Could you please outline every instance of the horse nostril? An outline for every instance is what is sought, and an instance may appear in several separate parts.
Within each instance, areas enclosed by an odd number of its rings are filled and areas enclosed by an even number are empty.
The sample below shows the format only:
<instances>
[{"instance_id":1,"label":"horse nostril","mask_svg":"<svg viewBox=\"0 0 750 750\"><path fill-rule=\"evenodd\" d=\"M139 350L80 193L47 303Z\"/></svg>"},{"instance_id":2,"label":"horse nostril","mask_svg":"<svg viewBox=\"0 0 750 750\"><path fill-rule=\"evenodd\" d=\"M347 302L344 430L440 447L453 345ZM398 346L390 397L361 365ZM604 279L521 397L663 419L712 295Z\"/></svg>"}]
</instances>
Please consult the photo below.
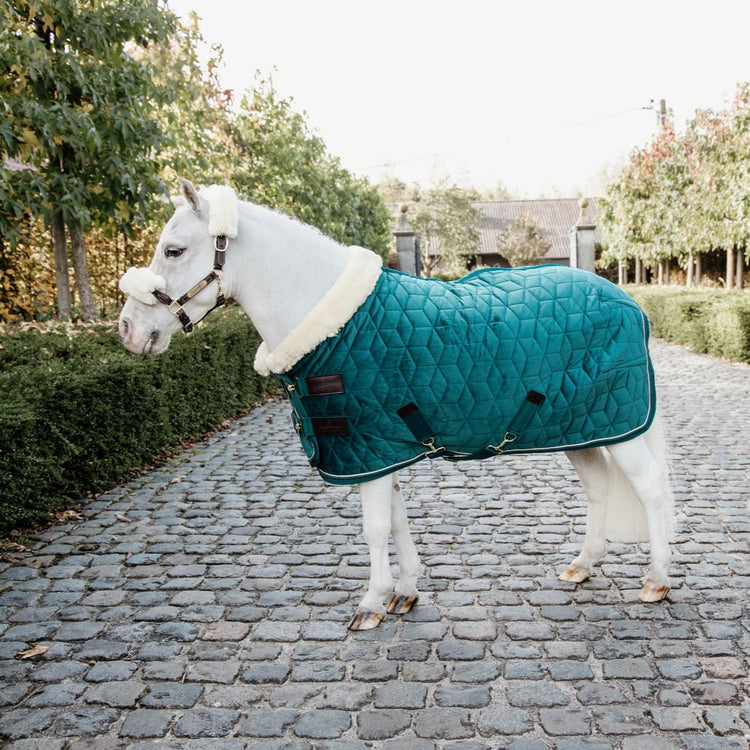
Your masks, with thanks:
<instances>
[{"instance_id":1,"label":"horse nostril","mask_svg":"<svg viewBox=\"0 0 750 750\"><path fill-rule=\"evenodd\" d=\"M121 339L124 340L128 337L130 329L130 323L128 319L124 318L119 321L119 331Z\"/></svg>"},{"instance_id":2,"label":"horse nostril","mask_svg":"<svg viewBox=\"0 0 750 750\"><path fill-rule=\"evenodd\" d=\"M149 336L149 339L152 346L156 344L158 341L160 337L160 331L158 330L152 330L152 331Z\"/></svg>"}]
</instances>

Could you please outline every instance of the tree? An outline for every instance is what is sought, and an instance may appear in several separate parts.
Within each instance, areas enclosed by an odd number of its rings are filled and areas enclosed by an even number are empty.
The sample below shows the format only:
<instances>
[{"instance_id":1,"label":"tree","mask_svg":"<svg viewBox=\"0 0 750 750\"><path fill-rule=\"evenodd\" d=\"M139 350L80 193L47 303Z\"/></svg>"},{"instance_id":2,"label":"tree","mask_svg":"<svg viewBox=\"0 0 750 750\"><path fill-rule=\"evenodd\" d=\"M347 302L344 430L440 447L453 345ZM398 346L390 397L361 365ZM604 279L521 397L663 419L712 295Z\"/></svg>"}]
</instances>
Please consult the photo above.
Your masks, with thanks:
<instances>
[{"instance_id":1,"label":"tree","mask_svg":"<svg viewBox=\"0 0 750 750\"><path fill-rule=\"evenodd\" d=\"M479 228L484 220L484 215L477 209L472 206L469 195L462 188L442 182L420 194L414 204L415 211L410 214L410 222L421 238L421 263L423 272L429 277L440 264L449 275L462 275L466 271L467 261L477 253L479 246Z\"/></svg>"},{"instance_id":2,"label":"tree","mask_svg":"<svg viewBox=\"0 0 750 750\"><path fill-rule=\"evenodd\" d=\"M403 204L414 199L418 192L418 188L413 185L410 187L405 183L393 175L388 172L380 181L377 185L378 191L386 203L394 203Z\"/></svg>"},{"instance_id":3,"label":"tree","mask_svg":"<svg viewBox=\"0 0 750 750\"><path fill-rule=\"evenodd\" d=\"M651 143L640 149L635 149L617 181L608 187L607 198L598 203L605 250L602 260L606 263L615 260L624 264L633 258L636 262L636 283L642 280L642 268L644 264L658 264L677 254L682 241L681 227L676 224L677 207L685 205L687 188L691 178L688 173L683 141L676 136L671 117L657 133Z\"/></svg>"},{"instance_id":4,"label":"tree","mask_svg":"<svg viewBox=\"0 0 750 750\"><path fill-rule=\"evenodd\" d=\"M511 191L499 180L494 188L486 188L476 191L476 198L472 198L473 200L490 201L510 201L515 199L515 197Z\"/></svg>"},{"instance_id":5,"label":"tree","mask_svg":"<svg viewBox=\"0 0 750 750\"><path fill-rule=\"evenodd\" d=\"M180 174L205 184L216 182L234 184L241 196L277 208L311 224L344 243L362 244L387 256L390 239L390 216L375 187L345 170L288 100L279 98L270 82L262 82L246 94L239 113L233 105L233 92L222 90L217 77L222 49L214 47L207 65L200 64L197 49L202 40L195 15L184 27L156 0L86 0L42 0L36 3L0 0L0 106L7 117L0 119L0 270L5 272L0 288L0 316L7 320L32 317L48 303L31 295L33 275L13 273L19 265L51 279L48 263L31 262L41 241L54 248L58 316L69 320L73 304L69 289L70 250L83 317L91 317L95 301L87 291L92 286L106 306L117 304L116 279L126 266L142 263L152 252L154 236L168 209L168 185Z\"/></svg>"},{"instance_id":6,"label":"tree","mask_svg":"<svg viewBox=\"0 0 750 750\"><path fill-rule=\"evenodd\" d=\"M390 241L390 215L376 188L364 179L356 177L341 166L339 159L329 153L324 142L308 125L305 115L294 110L292 100L279 97L271 79L258 76L254 89L242 97L239 112L231 123L231 135L237 152L243 156L235 164L231 182L242 197L284 212L315 227L342 243L363 245L386 257Z\"/></svg>"},{"instance_id":7,"label":"tree","mask_svg":"<svg viewBox=\"0 0 750 750\"><path fill-rule=\"evenodd\" d=\"M604 247L603 261L619 260L622 264L633 257L636 261L636 281L640 280L639 267L643 264L659 264L660 273L674 257L685 268L688 286L700 275L702 254L721 249L726 253L725 285L729 288L742 285L743 257L749 250L750 222L750 83L739 86L733 102L723 111L699 110L681 135L676 133L670 116L648 145L634 151L619 176L607 187L607 198L599 201L599 214Z\"/></svg>"},{"instance_id":8,"label":"tree","mask_svg":"<svg viewBox=\"0 0 750 750\"><path fill-rule=\"evenodd\" d=\"M154 44L138 52L149 61L156 85L171 88L171 99L151 114L159 122L164 140L159 152L161 183L157 200L149 208L144 220L123 225L118 219L91 229L86 236L92 286L97 297L102 316L120 307L124 301L118 290L117 280L129 266L148 265L162 227L170 210L170 203L164 199L180 175L204 184L218 183L228 184L235 168L242 156L236 148L231 133L234 91L222 89L217 73L222 64L222 50L218 45L204 51L206 44L200 31L197 17L193 12L186 23L180 23L166 44Z\"/></svg>"},{"instance_id":9,"label":"tree","mask_svg":"<svg viewBox=\"0 0 750 750\"><path fill-rule=\"evenodd\" d=\"M210 46L206 63L201 62L198 51L207 45L201 33L197 15L192 11L187 22L179 24L167 44L153 45L143 52L151 63L157 85L171 87L173 94L171 100L156 112L166 137L162 152L162 176L165 182L172 182L178 177L190 177L205 184L218 183L227 184L245 156L238 148L232 136L234 113L235 92L222 88L218 74L223 62L223 51L220 45Z\"/></svg>"},{"instance_id":10,"label":"tree","mask_svg":"<svg viewBox=\"0 0 750 750\"><path fill-rule=\"evenodd\" d=\"M68 289L67 242L71 247L77 288L84 321L94 315L94 303L89 284L84 236L90 225L116 223L123 232L144 219L160 187L160 151L167 138L153 112L174 98L174 86L156 83L156 71L144 52L151 44L166 44L175 28L175 17L152 0L94 0L80 4L72 0L43 0L33 3L22 0L4 1L0 7L0 95L6 115L0 122L0 205L0 236L7 242L17 242L22 216L41 217L50 229L55 254L59 316L69 320L72 305ZM24 169L8 169L10 160L21 161Z\"/></svg>"},{"instance_id":11,"label":"tree","mask_svg":"<svg viewBox=\"0 0 750 750\"><path fill-rule=\"evenodd\" d=\"M512 267L518 267L539 264L551 247L551 243L547 238L543 229L539 228L531 218L525 215L521 215L501 232L497 240L498 252L509 262Z\"/></svg>"}]
</instances>

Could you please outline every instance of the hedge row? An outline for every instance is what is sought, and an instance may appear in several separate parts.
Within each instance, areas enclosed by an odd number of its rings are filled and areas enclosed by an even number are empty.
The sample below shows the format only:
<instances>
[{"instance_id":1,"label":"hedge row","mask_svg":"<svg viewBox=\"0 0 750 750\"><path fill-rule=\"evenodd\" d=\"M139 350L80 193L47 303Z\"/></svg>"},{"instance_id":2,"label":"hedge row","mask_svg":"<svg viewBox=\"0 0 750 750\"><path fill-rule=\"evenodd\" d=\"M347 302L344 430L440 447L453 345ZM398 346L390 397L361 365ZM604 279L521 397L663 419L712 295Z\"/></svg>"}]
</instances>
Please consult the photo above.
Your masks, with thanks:
<instances>
[{"instance_id":1,"label":"hedge row","mask_svg":"<svg viewBox=\"0 0 750 750\"><path fill-rule=\"evenodd\" d=\"M625 289L638 303L646 313L650 321L652 334L678 344L695 352L704 353L738 362L750 362L750 293L743 291L728 292L720 290L691 290L672 287L630 286Z\"/></svg>"},{"instance_id":2,"label":"hedge row","mask_svg":"<svg viewBox=\"0 0 750 750\"><path fill-rule=\"evenodd\" d=\"M135 471L254 404L275 386L275 381L258 376L251 365L260 339L249 321L235 308L217 312L189 337L176 334L168 351L157 357L133 355L124 350L114 329L98 328L74 335L58 332L27 332L0 336L0 492L0 533L39 524L66 501L104 490L131 476Z\"/></svg>"}]
</instances>

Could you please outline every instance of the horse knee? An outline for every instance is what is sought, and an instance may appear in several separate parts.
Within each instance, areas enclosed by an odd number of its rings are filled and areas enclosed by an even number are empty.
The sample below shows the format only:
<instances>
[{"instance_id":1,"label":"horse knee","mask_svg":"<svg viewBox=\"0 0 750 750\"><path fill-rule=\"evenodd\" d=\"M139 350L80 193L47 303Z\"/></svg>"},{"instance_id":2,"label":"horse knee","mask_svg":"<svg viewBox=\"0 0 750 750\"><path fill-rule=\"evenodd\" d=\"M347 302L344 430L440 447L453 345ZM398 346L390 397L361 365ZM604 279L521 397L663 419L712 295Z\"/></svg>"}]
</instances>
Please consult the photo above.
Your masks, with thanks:
<instances>
[{"instance_id":1,"label":"horse knee","mask_svg":"<svg viewBox=\"0 0 750 750\"><path fill-rule=\"evenodd\" d=\"M391 496L392 488L390 478L385 477L361 485L360 492L362 507L363 537L368 545L381 545L386 543L390 535L392 526L392 507Z\"/></svg>"}]
</instances>

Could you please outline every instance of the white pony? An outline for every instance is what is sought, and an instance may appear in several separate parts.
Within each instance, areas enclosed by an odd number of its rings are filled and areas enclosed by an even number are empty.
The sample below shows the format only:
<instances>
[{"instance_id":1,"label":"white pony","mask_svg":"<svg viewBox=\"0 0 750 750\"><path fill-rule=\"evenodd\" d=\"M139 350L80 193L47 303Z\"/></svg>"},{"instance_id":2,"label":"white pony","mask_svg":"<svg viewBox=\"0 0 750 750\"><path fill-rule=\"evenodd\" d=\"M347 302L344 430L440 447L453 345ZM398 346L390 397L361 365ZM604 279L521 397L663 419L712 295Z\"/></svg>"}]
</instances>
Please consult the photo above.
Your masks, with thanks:
<instances>
[{"instance_id":1,"label":"white pony","mask_svg":"<svg viewBox=\"0 0 750 750\"><path fill-rule=\"evenodd\" d=\"M230 188L215 186L197 191L188 181L180 180L184 199L164 228L149 269L129 269L119 284L128 297L120 316L119 327L123 343L131 352L155 355L167 349L172 335L182 328L187 332L226 297L234 299L253 322L264 342L259 358L267 360L270 353L289 351L289 343L297 341L311 314L321 309L321 300L332 303L330 291L346 274L352 251L309 227L262 207L236 200ZM607 539L629 542L650 541L650 563L638 598L646 602L659 602L668 594L670 552L668 542L671 506L663 442L656 421L645 434L625 442L566 452L580 478L588 500L585 536L581 552L558 577L565 582L581 583L592 575L594 566L603 558ZM408 528L406 510L395 472L360 484L364 538L369 550L371 567L368 589L348 627L360 631L376 627L387 613L407 613L418 600L417 581L422 567ZM399 579L394 588L388 556L388 539L392 536L398 557ZM337 334L333 322L328 337Z\"/></svg>"}]
</instances>

